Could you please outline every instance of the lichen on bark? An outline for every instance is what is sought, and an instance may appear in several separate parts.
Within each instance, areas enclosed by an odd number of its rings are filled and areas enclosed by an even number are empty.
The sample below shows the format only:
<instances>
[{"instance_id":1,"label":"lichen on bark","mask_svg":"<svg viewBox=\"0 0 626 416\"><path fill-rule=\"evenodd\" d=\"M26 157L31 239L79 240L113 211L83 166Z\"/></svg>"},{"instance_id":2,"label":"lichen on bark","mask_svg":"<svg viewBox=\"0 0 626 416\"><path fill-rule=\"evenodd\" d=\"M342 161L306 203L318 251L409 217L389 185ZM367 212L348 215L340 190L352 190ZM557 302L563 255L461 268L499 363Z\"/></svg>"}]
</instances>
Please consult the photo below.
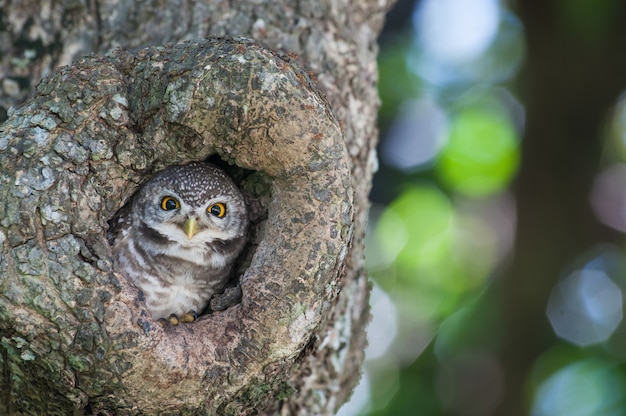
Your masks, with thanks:
<instances>
[{"instance_id":1,"label":"lichen on bark","mask_svg":"<svg viewBox=\"0 0 626 416\"><path fill-rule=\"evenodd\" d=\"M316 329L325 322L338 295L352 233L352 190L349 160L339 124L328 104L301 69L288 59L243 39L213 39L205 41L85 58L42 81L34 98L10 114L0 133L0 265L0 334L1 400L9 404L8 410L30 414L67 414L67 408L123 414L170 412L246 414L289 396L289 378L298 361L304 360ZM241 304L205 317L193 324L163 329L151 321L138 291L115 270L106 236L107 222L148 176L167 165L205 159L214 154L244 170L256 171L271 190L265 196L268 217L256 226L258 244L240 281L243 292Z\"/></svg>"}]
</instances>

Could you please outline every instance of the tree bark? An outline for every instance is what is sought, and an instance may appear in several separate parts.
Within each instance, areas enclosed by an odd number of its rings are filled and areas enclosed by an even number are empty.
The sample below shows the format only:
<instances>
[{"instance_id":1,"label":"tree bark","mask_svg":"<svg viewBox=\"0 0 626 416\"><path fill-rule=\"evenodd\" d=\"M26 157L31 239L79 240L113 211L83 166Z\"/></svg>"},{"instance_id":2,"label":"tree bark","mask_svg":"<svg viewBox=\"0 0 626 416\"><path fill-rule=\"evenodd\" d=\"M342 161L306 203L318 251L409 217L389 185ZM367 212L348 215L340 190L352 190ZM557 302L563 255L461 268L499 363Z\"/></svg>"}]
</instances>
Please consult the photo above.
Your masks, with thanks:
<instances>
[{"instance_id":1,"label":"tree bark","mask_svg":"<svg viewBox=\"0 0 626 416\"><path fill-rule=\"evenodd\" d=\"M22 1L3 6L3 106L18 104L43 75L87 52L104 53L117 46L128 49L217 35L246 36L275 49L300 55L281 56L245 40L209 40L89 58L56 72L40 84L34 97L18 110L9 110L0 135L0 244L0 324L0 414L149 414L157 412L195 414L331 414L346 400L359 377L368 318L368 285L362 262L369 189L375 165L376 127L376 38L388 3L371 1L216 2L180 1L55 3ZM145 178L165 165L206 158L214 153L241 169L234 169L256 215L246 270L240 281L244 294L241 304L181 327L162 329L152 323L137 291L114 269L105 237L108 220ZM298 60L316 77L328 103L293 61Z\"/></svg>"}]
</instances>

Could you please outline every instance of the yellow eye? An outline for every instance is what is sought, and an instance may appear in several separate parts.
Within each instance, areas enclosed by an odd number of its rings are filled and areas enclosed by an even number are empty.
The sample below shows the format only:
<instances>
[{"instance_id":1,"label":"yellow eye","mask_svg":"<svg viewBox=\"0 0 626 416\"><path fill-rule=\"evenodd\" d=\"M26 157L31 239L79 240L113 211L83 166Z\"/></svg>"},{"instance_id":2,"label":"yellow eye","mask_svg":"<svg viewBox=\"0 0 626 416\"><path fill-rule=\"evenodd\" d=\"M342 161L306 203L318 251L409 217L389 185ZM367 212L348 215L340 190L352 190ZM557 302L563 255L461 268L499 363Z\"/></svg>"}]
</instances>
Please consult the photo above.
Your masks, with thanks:
<instances>
[{"instance_id":1,"label":"yellow eye","mask_svg":"<svg viewBox=\"0 0 626 416\"><path fill-rule=\"evenodd\" d=\"M207 208L207 212L219 218L221 218L225 215L226 211L226 206L222 203L216 203L211 205Z\"/></svg>"},{"instance_id":2,"label":"yellow eye","mask_svg":"<svg viewBox=\"0 0 626 416\"><path fill-rule=\"evenodd\" d=\"M180 205L179 201L175 198L170 196L167 196L162 199L161 204L161 208L166 211L177 209L179 209Z\"/></svg>"}]
</instances>

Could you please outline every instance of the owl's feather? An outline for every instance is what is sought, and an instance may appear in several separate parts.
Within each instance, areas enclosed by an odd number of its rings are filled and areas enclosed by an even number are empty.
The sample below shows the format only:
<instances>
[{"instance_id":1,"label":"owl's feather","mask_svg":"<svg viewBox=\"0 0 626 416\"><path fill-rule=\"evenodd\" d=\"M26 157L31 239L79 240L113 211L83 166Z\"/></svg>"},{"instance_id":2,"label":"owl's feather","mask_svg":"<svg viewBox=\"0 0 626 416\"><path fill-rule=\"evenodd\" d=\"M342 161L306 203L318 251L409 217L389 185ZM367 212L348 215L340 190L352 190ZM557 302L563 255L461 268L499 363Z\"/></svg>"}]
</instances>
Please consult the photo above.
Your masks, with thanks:
<instances>
[{"instance_id":1,"label":"owl's feather","mask_svg":"<svg viewBox=\"0 0 626 416\"><path fill-rule=\"evenodd\" d=\"M154 319L164 318L173 313L179 315L194 311L201 312L207 305L213 295L220 292L228 279L232 265L245 244L247 225L247 214L244 199L232 180L222 171L213 165L202 163L193 163L185 166L175 166L160 172L142 186L125 207L120 210L111 227L111 236L114 254L121 270L144 294L146 304ZM184 223L193 217L199 227L198 232L191 237L184 231ZM225 205L225 214L220 218L210 212L210 206L217 203ZM166 209L164 198L172 198L179 204L178 208Z\"/></svg>"}]
</instances>

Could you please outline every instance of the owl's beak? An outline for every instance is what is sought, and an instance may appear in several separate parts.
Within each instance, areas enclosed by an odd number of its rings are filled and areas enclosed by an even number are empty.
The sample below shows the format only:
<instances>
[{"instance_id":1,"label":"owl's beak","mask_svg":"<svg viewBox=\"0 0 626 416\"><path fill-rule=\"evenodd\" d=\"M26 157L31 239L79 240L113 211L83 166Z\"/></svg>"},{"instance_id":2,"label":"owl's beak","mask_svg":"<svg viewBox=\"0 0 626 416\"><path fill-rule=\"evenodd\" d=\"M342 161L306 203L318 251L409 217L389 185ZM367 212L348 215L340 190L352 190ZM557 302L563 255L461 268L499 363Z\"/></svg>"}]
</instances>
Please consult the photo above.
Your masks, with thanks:
<instances>
[{"instance_id":1,"label":"owl's beak","mask_svg":"<svg viewBox=\"0 0 626 416\"><path fill-rule=\"evenodd\" d=\"M195 218L193 217L189 217L185 223L182 226L183 231L185 232L188 237L188 239L191 239L199 230L199 226Z\"/></svg>"}]
</instances>

